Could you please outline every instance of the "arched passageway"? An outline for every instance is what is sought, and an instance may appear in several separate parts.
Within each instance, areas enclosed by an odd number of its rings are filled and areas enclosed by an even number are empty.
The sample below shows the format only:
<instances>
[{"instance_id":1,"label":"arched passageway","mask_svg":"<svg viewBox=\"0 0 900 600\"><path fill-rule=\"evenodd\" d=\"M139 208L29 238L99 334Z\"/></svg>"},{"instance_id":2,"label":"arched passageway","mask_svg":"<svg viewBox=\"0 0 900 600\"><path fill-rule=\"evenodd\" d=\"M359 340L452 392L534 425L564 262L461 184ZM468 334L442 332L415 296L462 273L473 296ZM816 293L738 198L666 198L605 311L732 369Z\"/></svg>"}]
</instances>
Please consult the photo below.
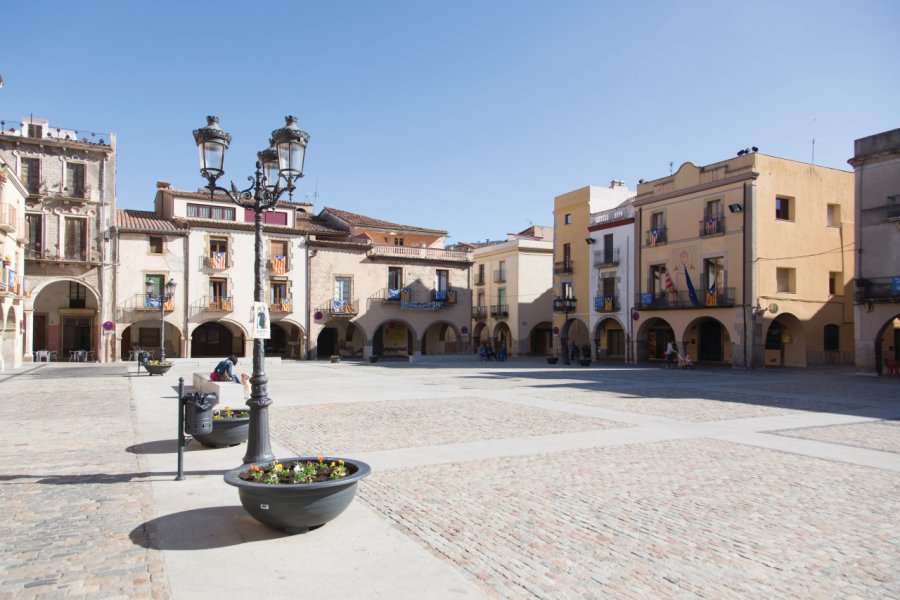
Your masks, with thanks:
<instances>
[{"instance_id":1,"label":"arched passageway","mask_svg":"<svg viewBox=\"0 0 900 600\"><path fill-rule=\"evenodd\" d=\"M414 331L407 323L400 321L392 320L378 326L373 336L373 354L384 357L399 356L408 356L413 354L414 350Z\"/></svg>"},{"instance_id":2,"label":"arched passageway","mask_svg":"<svg viewBox=\"0 0 900 600\"><path fill-rule=\"evenodd\" d=\"M244 336L242 332L234 333L227 325L217 322L208 322L202 324L195 329L191 336L191 357L223 357L231 355L244 356Z\"/></svg>"}]
</instances>

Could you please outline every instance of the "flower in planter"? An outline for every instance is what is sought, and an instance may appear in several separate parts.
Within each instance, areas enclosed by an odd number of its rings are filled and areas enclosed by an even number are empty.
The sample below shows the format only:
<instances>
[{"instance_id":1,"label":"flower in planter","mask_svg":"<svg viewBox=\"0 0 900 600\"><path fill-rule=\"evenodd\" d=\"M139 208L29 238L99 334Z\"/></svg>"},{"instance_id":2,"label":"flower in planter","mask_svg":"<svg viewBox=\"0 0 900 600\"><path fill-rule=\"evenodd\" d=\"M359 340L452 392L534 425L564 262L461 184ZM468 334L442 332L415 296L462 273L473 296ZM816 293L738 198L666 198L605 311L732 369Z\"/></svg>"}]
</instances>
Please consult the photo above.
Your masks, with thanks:
<instances>
[{"instance_id":1,"label":"flower in planter","mask_svg":"<svg viewBox=\"0 0 900 600\"><path fill-rule=\"evenodd\" d=\"M171 366L173 363L169 361L151 360L150 360L146 363L151 366Z\"/></svg>"},{"instance_id":2,"label":"flower in planter","mask_svg":"<svg viewBox=\"0 0 900 600\"><path fill-rule=\"evenodd\" d=\"M332 363L336 363L340 361L341 357L341 356L336 354L330 356L330 360Z\"/></svg>"},{"instance_id":3,"label":"flower in planter","mask_svg":"<svg viewBox=\"0 0 900 600\"><path fill-rule=\"evenodd\" d=\"M240 475L240 478L246 481L269 484L297 484L321 482L340 479L348 475L348 470L343 460L326 462L324 457L319 456L316 461L308 461L304 463L300 461L292 461L283 465L277 459L272 461L269 465L262 467L251 465L246 473Z\"/></svg>"},{"instance_id":4,"label":"flower in planter","mask_svg":"<svg viewBox=\"0 0 900 600\"><path fill-rule=\"evenodd\" d=\"M219 409L213 410L213 420L237 419L248 418L250 414L249 410L239 409L231 409L226 406Z\"/></svg>"}]
</instances>

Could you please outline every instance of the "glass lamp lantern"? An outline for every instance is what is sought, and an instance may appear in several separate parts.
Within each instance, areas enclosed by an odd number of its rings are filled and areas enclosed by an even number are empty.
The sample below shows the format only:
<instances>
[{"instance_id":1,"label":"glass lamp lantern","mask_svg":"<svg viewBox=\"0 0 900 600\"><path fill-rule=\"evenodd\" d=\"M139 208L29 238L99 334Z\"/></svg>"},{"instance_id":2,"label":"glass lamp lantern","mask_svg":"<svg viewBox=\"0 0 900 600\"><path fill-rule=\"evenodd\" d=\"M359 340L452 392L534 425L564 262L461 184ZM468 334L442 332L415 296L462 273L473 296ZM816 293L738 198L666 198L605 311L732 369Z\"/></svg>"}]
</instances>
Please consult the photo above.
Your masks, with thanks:
<instances>
[{"instance_id":1,"label":"glass lamp lantern","mask_svg":"<svg viewBox=\"0 0 900 600\"><path fill-rule=\"evenodd\" d=\"M276 150L280 174L289 185L296 179L302 177L305 157L305 153L309 138L307 133L297 128L297 118L289 114L285 118L286 126L272 132L271 145Z\"/></svg>"},{"instance_id":2,"label":"glass lamp lantern","mask_svg":"<svg viewBox=\"0 0 900 600\"><path fill-rule=\"evenodd\" d=\"M262 151L257 154L259 162L262 167L265 180L265 186L267 190L272 191L277 187L280 177L280 171L277 153L273 147Z\"/></svg>"},{"instance_id":3,"label":"glass lamp lantern","mask_svg":"<svg viewBox=\"0 0 900 600\"><path fill-rule=\"evenodd\" d=\"M199 152L201 171L204 177L216 179L224 173L224 160L226 151L230 145L231 135L220 128L218 116L207 116L207 126L193 131L193 135Z\"/></svg>"},{"instance_id":4,"label":"glass lamp lantern","mask_svg":"<svg viewBox=\"0 0 900 600\"><path fill-rule=\"evenodd\" d=\"M174 294L177 284L174 278L170 278L170 280L166 283L165 288L167 298L171 298Z\"/></svg>"}]
</instances>

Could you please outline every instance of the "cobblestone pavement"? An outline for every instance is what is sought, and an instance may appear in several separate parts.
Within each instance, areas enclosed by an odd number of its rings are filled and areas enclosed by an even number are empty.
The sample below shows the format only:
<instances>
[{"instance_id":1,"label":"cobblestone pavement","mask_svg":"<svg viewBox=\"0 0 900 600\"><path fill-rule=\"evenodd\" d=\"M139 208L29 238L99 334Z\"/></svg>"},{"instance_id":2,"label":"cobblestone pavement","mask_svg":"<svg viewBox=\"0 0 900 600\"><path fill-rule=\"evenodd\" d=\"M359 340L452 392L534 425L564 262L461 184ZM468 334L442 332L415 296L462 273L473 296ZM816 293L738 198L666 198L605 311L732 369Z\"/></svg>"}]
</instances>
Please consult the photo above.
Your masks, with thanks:
<instances>
[{"instance_id":1,"label":"cobblestone pavement","mask_svg":"<svg viewBox=\"0 0 900 600\"><path fill-rule=\"evenodd\" d=\"M0 598L18 599L39 598L168 598L163 562L158 553L144 549L129 537L131 532L152 517L152 497L148 482L142 482L142 470L138 456L125 451L139 437L135 430L129 380L123 368L86 365L52 366L26 372L3 382L0 391L0 419L11 425L0 429L0 473L0 502L3 506L2 543L0 547Z\"/></svg>"},{"instance_id":2,"label":"cobblestone pavement","mask_svg":"<svg viewBox=\"0 0 900 600\"><path fill-rule=\"evenodd\" d=\"M798 438L823 441L897 453L900 454L900 421L882 421L845 425L836 425L772 432L781 435Z\"/></svg>"}]
</instances>

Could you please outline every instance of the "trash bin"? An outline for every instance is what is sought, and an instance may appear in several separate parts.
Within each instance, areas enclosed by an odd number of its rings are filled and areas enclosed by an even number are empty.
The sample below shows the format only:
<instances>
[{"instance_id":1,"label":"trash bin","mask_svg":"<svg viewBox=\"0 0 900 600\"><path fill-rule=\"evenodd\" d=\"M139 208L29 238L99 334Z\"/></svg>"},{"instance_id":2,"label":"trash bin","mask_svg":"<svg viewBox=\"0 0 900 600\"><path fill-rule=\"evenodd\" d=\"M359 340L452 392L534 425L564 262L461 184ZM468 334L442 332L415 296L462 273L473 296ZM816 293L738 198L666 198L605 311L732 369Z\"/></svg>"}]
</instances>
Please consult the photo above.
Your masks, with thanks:
<instances>
[{"instance_id":1,"label":"trash bin","mask_svg":"<svg viewBox=\"0 0 900 600\"><path fill-rule=\"evenodd\" d=\"M137 361L138 365L138 373L140 373L140 369L142 365L146 370L150 357L150 353L147 351L139 351L136 356Z\"/></svg>"},{"instance_id":2,"label":"trash bin","mask_svg":"<svg viewBox=\"0 0 900 600\"><path fill-rule=\"evenodd\" d=\"M211 433L213 428L212 411L212 407L218 403L217 395L213 393L208 393L204 394L195 392L184 395L185 425L185 433L190 435L205 434Z\"/></svg>"}]
</instances>

